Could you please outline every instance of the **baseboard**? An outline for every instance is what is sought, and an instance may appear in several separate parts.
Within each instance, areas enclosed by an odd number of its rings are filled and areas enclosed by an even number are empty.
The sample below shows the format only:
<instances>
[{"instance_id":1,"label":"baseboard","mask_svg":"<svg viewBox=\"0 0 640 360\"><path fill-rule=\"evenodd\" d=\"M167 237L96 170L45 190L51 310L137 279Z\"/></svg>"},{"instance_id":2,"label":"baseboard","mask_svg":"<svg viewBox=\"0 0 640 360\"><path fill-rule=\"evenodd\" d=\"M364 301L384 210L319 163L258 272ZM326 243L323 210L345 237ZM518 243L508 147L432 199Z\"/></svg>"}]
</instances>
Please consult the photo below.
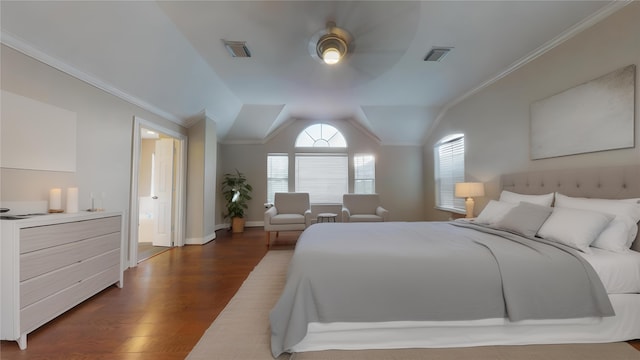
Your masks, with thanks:
<instances>
[{"instance_id":1,"label":"baseboard","mask_svg":"<svg viewBox=\"0 0 640 360\"><path fill-rule=\"evenodd\" d=\"M215 231L217 231L223 229L228 229L230 226L230 224L226 223L222 224L217 224L215 227Z\"/></svg>"},{"instance_id":2,"label":"baseboard","mask_svg":"<svg viewBox=\"0 0 640 360\"><path fill-rule=\"evenodd\" d=\"M197 238L193 237L191 238L186 238L185 243L187 245L203 245L211 241L215 240L216 236L215 232L213 233L208 235L204 237Z\"/></svg>"},{"instance_id":3,"label":"baseboard","mask_svg":"<svg viewBox=\"0 0 640 360\"><path fill-rule=\"evenodd\" d=\"M245 227L264 227L264 221L248 221L245 223ZM224 223L222 224L217 224L215 227L215 231L223 229L227 229L231 228L229 223Z\"/></svg>"}]
</instances>

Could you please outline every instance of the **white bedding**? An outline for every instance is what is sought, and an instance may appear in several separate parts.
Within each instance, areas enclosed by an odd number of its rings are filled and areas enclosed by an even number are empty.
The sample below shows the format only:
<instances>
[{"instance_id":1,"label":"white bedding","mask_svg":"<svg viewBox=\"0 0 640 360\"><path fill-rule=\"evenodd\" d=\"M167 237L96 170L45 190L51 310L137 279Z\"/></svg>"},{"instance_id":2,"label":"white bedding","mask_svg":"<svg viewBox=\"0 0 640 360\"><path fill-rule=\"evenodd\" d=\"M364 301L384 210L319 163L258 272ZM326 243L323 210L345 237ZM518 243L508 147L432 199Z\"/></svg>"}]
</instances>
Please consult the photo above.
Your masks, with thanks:
<instances>
[{"instance_id":1,"label":"white bedding","mask_svg":"<svg viewBox=\"0 0 640 360\"><path fill-rule=\"evenodd\" d=\"M307 336L290 350L294 352L315 351L333 349L349 350L364 349L431 348L501 345L548 344L575 343L590 343L623 341L640 337L640 294L614 294L609 296L616 313L616 317L602 318L589 318L569 320L543 320L514 323L501 319L493 319L474 321L442 322L436 326L431 322L345 323L320 324L316 323L309 324Z\"/></svg>"},{"instance_id":2,"label":"white bedding","mask_svg":"<svg viewBox=\"0 0 640 360\"><path fill-rule=\"evenodd\" d=\"M511 322L506 319L489 319L469 321L429 322L410 321L367 323L309 323L307 336L289 351L294 352L314 351L332 349L352 350L357 349L379 349L441 347L460 347L498 345L544 344L609 342L640 338L640 252L633 251L618 253L593 248L592 254L581 254L594 268L602 280L616 313L616 317L606 318L586 318L562 320L530 320L518 322Z\"/></svg>"},{"instance_id":3,"label":"white bedding","mask_svg":"<svg viewBox=\"0 0 640 360\"><path fill-rule=\"evenodd\" d=\"M608 294L640 293L640 252L631 250L624 253L617 253L596 248L591 248L592 252L591 254L580 253L592 266L602 281L606 289Z\"/></svg>"}]
</instances>

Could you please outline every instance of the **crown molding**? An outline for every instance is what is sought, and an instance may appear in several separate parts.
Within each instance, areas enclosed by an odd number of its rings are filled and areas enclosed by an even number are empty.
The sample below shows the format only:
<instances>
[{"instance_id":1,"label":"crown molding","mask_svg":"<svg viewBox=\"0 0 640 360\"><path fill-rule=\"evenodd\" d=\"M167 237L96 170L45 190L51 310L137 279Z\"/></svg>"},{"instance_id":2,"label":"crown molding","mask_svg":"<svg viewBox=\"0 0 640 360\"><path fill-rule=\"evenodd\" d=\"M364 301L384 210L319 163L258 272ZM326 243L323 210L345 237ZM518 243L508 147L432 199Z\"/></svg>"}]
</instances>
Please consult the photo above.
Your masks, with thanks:
<instances>
[{"instance_id":1,"label":"crown molding","mask_svg":"<svg viewBox=\"0 0 640 360\"><path fill-rule=\"evenodd\" d=\"M377 144L382 146L383 141L371 130L368 128L357 119L353 116L345 119L344 120L355 128L362 132ZM361 118L367 118L363 111L361 105L358 109L360 113Z\"/></svg>"},{"instance_id":2,"label":"crown molding","mask_svg":"<svg viewBox=\"0 0 640 360\"><path fill-rule=\"evenodd\" d=\"M149 103L124 92L92 75L78 69L68 64L63 61L45 53L24 41L5 31L0 31L0 42L5 45L28 56L78 79L121 99L161 117L173 122L181 126L186 126L185 121L176 116L165 111Z\"/></svg>"},{"instance_id":3,"label":"crown molding","mask_svg":"<svg viewBox=\"0 0 640 360\"><path fill-rule=\"evenodd\" d=\"M468 91L452 101L446 104L438 114L432 125L430 126L426 137L423 142L425 146L432 130L436 128L449 109L478 92L484 89L541 56L547 52L601 21L634 1L635 0L621 0L619 1L612 1L590 16L577 23L564 32L544 44L513 63L507 68L476 87Z\"/></svg>"},{"instance_id":4,"label":"crown molding","mask_svg":"<svg viewBox=\"0 0 640 360\"><path fill-rule=\"evenodd\" d=\"M257 139L237 140L232 139L228 140L224 140L224 139L219 141L219 144L224 145L263 145L266 143L261 139Z\"/></svg>"},{"instance_id":5,"label":"crown molding","mask_svg":"<svg viewBox=\"0 0 640 360\"><path fill-rule=\"evenodd\" d=\"M202 110L196 114L184 120L182 124L184 127L189 128L191 127L200 121L206 119L207 117L206 109Z\"/></svg>"},{"instance_id":6,"label":"crown molding","mask_svg":"<svg viewBox=\"0 0 640 360\"><path fill-rule=\"evenodd\" d=\"M277 127L267 134L267 135L261 142L261 144L265 144L272 140L275 137L286 128L291 124L295 122L297 119L293 117L289 117L288 119L284 121Z\"/></svg>"}]
</instances>

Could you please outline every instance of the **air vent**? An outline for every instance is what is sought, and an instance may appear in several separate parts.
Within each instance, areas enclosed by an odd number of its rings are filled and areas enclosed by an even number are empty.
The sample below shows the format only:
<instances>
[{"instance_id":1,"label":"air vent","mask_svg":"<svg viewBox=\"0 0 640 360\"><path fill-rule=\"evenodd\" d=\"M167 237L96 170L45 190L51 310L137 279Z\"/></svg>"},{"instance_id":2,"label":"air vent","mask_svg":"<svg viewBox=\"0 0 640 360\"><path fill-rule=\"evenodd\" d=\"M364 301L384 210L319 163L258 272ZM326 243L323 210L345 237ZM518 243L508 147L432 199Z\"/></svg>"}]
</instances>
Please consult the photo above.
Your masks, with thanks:
<instances>
[{"instance_id":1,"label":"air vent","mask_svg":"<svg viewBox=\"0 0 640 360\"><path fill-rule=\"evenodd\" d=\"M243 58L251 57L251 53L246 45L246 41L231 41L223 40L225 46L229 52L232 57L245 57Z\"/></svg>"},{"instance_id":2,"label":"air vent","mask_svg":"<svg viewBox=\"0 0 640 360\"><path fill-rule=\"evenodd\" d=\"M438 62L442 60L442 58L448 54L452 48L453 47L433 47L429 52L424 59L424 61Z\"/></svg>"}]
</instances>

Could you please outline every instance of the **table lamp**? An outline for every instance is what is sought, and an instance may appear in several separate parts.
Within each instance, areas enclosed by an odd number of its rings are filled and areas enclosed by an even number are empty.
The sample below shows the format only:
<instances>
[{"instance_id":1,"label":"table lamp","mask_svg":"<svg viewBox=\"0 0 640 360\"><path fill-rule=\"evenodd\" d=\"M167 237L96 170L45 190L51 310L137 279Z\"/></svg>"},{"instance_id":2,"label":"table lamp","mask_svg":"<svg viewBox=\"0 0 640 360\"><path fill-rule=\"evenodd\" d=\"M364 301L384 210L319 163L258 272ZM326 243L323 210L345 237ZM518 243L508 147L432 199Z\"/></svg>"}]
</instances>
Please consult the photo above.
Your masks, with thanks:
<instances>
[{"instance_id":1,"label":"table lamp","mask_svg":"<svg viewBox=\"0 0 640 360\"><path fill-rule=\"evenodd\" d=\"M455 183L455 197L462 197L466 198L465 202L466 210L466 218L472 218L473 216L474 201L473 197L484 196L484 187L483 183L477 182L464 182L460 183Z\"/></svg>"}]
</instances>

